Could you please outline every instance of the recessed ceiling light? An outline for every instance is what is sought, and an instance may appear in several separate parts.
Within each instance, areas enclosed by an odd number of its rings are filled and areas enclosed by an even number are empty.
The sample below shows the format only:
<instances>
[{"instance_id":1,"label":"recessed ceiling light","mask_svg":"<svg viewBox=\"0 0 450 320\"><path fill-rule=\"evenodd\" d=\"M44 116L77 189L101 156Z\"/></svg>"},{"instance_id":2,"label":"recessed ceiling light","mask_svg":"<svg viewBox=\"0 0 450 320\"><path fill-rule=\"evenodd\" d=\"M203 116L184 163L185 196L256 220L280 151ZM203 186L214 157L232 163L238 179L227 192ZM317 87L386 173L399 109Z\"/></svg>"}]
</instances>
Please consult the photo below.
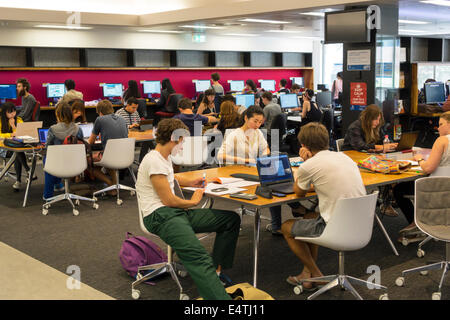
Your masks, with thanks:
<instances>
[{"instance_id":1,"label":"recessed ceiling light","mask_svg":"<svg viewBox=\"0 0 450 320\"><path fill-rule=\"evenodd\" d=\"M93 29L93 27L87 27L72 25L36 25L33 27L42 28L46 28L63 29L80 30L86 30Z\"/></svg>"},{"instance_id":2,"label":"recessed ceiling light","mask_svg":"<svg viewBox=\"0 0 450 320\"><path fill-rule=\"evenodd\" d=\"M295 30L267 30L264 32L279 33L299 33L299 31Z\"/></svg>"},{"instance_id":3,"label":"recessed ceiling light","mask_svg":"<svg viewBox=\"0 0 450 320\"><path fill-rule=\"evenodd\" d=\"M158 30L146 29L143 29L139 30L136 31L140 32L157 33L175 33L179 34L180 33L184 33L184 31L170 30Z\"/></svg>"},{"instance_id":4,"label":"recessed ceiling light","mask_svg":"<svg viewBox=\"0 0 450 320\"><path fill-rule=\"evenodd\" d=\"M238 21L247 22L263 23L278 24L287 24L292 22L283 21L271 20L259 19L245 18L247 19L242 19Z\"/></svg>"},{"instance_id":5,"label":"recessed ceiling light","mask_svg":"<svg viewBox=\"0 0 450 320\"><path fill-rule=\"evenodd\" d=\"M213 26L197 25L183 25L179 27L185 28L200 29L226 29L223 27Z\"/></svg>"},{"instance_id":6,"label":"recessed ceiling light","mask_svg":"<svg viewBox=\"0 0 450 320\"><path fill-rule=\"evenodd\" d=\"M403 29L399 29L398 31L402 33L425 33L430 31L419 30Z\"/></svg>"},{"instance_id":7,"label":"recessed ceiling light","mask_svg":"<svg viewBox=\"0 0 450 320\"><path fill-rule=\"evenodd\" d=\"M300 13L298 14L307 15L313 16L324 17L325 15L325 13L323 12L303 12L305 13Z\"/></svg>"},{"instance_id":8,"label":"recessed ceiling light","mask_svg":"<svg viewBox=\"0 0 450 320\"><path fill-rule=\"evenodd\" d=\"M420 2L428 4L436 5L441 6L450 6L450 1L442 0L427 0L425 1L420 1Z\"/></svg>"},{"instance_id":9,"label":"recessed ceiling light","mask_svg":"<svg viewBox=\"0 0 450 320\"><path fill-rule=\"evenodd\" d=\"M250 37L255 36L259 36L259 34L243 33L229 33L227 34L222 34L225 36L241 36L246 37L244 36Z\"/></svg>"},{"instance_id":10,"label":"recessed ceiling light","mask_svg":"<svg viewBox=\"0 0 450 320\"><path fill-rule=\"evenodd\" d=\"M426 21L409 20L405 20L399 19L398 21L399 23L410 24L415 24L419 25L428 24L431 23Z\"/></svg>"}]
</instances>

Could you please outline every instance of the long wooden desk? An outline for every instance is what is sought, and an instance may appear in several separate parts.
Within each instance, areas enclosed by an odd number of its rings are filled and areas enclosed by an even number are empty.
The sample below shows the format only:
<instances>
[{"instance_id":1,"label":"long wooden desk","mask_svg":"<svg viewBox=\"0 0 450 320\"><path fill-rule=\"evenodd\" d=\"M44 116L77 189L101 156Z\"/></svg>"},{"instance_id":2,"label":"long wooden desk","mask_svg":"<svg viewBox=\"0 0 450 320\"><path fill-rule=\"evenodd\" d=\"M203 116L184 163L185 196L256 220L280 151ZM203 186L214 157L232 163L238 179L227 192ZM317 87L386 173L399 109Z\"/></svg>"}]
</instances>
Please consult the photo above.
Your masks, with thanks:
<instances>
[{"instance_id":1,"label":"long wooden desk","mask_svg":"<svg viewBox=\"0 0 450 320\"><path fill-rule=\"evenodd\" d=\"M255 207L256 211L254 218L254 240L253 249L254 253L253 262L253 285L257 288L257 278L258 256L259 241L261 209L299 201L317 196L314 192L308 193L304 198L299 198L294 194L287 195L286 197L275 197L268 199L259 196L254 200L248 200L232 198L228 195L219 196L208 194L207 196L213 199L219 198L231 203L239 205L243 207ZM206 172L206 178L210 179L218 177L229 177L233 173L242 173L258 175L256 167L251 167L240 165L233 165L223 167L201 170L179 173L174 176L182 176L190 179L201 178ZM386 175L377 173L361 172L361 177L366 188L373 187L414 180L425 175L413 171L400 174L390 174ZM345 151L345 153L356 162L369 156L368 154L355 151ZM376 221L381 229L393 250L398 257L398 253L395 247L380 220L378 216L375 214ZM244 187L246 193L250 193L254 194L257 186ZM293 169L295 175L296 168Z\"/></svg>"}]
</instances>

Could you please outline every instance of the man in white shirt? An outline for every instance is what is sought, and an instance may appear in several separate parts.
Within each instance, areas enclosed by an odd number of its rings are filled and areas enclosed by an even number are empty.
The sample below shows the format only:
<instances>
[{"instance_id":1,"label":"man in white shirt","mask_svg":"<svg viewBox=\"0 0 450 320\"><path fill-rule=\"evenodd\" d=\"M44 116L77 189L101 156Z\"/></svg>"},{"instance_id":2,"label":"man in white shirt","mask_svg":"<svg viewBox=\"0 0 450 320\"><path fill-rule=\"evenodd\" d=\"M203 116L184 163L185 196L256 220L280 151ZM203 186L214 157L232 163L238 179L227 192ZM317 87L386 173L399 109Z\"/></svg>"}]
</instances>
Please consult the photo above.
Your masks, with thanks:
<instances>
[{"instance_id":1,"label":"man in white shirt","mask_svg":"<svg viewBox=\"0 0 450 320\"><path fill-rule=\"evenodd\" d=\"M329 151L329 136L325 127L321 124L314 122L302 127L298 137L302 144L299 154L305 161L297 170L297 176L294 186L294 191L298 197L304 197L312 185L319 199L320 215L314 219L287 220L282 225L281 229L289 246L296 256L302 261L304 268L297 276L289 276L286 281L293 285L297 285L301 279L306 279L323 276L316 263L319 246L294 239L296 236L317 237L321 235L332 215L336 202L341 198L349 198L363 196L366 192L359 170L355 162L349 157L342 153ZM305 281L302 286L306 289L314 289L313 285Z\"/></svg>"}]
</instances>

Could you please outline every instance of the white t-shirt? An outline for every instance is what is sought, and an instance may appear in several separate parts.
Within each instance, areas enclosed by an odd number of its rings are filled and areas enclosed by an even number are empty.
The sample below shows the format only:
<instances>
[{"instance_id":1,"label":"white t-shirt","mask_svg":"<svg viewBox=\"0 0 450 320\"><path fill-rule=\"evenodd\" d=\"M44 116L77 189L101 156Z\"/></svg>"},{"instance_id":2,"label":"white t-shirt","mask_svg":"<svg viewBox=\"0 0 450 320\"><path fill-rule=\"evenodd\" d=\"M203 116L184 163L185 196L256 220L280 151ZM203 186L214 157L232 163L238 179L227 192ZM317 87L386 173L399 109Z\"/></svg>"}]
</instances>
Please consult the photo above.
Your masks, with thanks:
<instances>
[{"instance_id":1,"label":"white t-shirt","mask_svg":"<svg viewBox=\"0 0 450 320\"><path fill-rule=\"evenodd\" d=\"M254 159L263 155L267 149L268 145L263 133L258 129L256 130L250 129L245 132L242 128L238 128L230 132L226 132L224 141L218 153L217 158L221 159L224 154L231 156L237 156L235 157Z\"/></svg>"},{"instance_id":2,"label":"white t-shirt","mask_svg":"<svg viewBox=\"0 0 450 320\"><path fill-rule=\"evenodd\" d=\"M172 164L170 157L166 160L157 150L151 150L143 159L138 170L138 175L136 183L136 191L139 196L139 205L144 215L144 217L149 215L157 209L164 206L155 189L150 179L151 175L160 174L165 175L167 178L172 191L174 194L174 174Z\"/></svg>"},{"instance_id":3,"label":"white t-shirt","mask_svg":"<svg viewBox=\"0 0 450 320\"><path fill-rule=\"evenodd\" d=\"M309 190L312 183L318 196L320 214L327 224L335 207L337 199L356 197L366 195L366 190L363 183L360 172L355 162L349 157L343 153L325 150L320 152L300 165L297 171L298 185L302 190Z\"/></svg>"}]
</instances>

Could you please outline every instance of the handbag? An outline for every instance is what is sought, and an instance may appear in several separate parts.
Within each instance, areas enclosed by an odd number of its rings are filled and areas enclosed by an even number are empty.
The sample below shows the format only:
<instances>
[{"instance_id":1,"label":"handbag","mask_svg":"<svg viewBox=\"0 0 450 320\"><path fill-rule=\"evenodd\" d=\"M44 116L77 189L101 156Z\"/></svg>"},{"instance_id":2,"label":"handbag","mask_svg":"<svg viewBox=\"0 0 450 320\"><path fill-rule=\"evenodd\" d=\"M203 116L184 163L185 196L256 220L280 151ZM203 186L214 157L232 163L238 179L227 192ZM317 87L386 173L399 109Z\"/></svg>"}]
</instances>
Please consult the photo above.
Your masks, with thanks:
<instances>
[{"instance_id":1,"label":"handbag","mask_svg":"<svg viewBox=\"0 0 450 320\"><path fill-rule=\"evenodd\" d=\"M359 168L367 170L371 172L387 174L398 174L408 170L411 165L411 163L407 161L398 161L394 160L386 159L382 156L377 155L373 155L357 163Z\"/></svg>"}]
</instances>

